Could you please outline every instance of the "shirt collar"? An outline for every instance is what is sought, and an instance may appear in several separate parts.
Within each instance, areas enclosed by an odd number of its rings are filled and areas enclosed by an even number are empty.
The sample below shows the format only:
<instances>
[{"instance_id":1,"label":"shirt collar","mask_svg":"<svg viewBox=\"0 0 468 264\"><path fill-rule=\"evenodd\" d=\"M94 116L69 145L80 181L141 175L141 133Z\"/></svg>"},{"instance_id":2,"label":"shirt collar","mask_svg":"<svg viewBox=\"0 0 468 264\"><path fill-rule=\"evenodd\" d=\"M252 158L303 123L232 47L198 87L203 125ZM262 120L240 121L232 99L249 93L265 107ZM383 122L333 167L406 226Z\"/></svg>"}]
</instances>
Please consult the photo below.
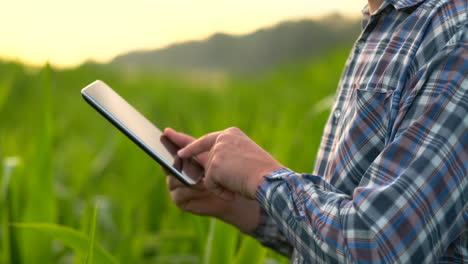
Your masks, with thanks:
<instances>
[{"instance_id":1,"label":"shirt collar","mask_svg":"<svg viewBox=\"0 0 468 264\"><path fill-rule=\"evenodd\" d=\"M399 10L411 7L421 3L425 1L426 0L386 0L389 4L394 6L396 10Z\"/></svg>"},{"instance_id":2,"label":"shirt collar","mask_svg":"<svg viewBox=\"0 0 468 264\"><path fill-rule=\"evenodd\" d=\"M373 15L377 15L379 14L390 5L394 7L395 9L399 11L406 8L412 7L425 1L427 0L385 0L382 4ZM362 27L364 28L368 21L370 16L368 5L366 4L364 8L361 10L363 17L362 23Z\"/></svg>"}]
</instances>

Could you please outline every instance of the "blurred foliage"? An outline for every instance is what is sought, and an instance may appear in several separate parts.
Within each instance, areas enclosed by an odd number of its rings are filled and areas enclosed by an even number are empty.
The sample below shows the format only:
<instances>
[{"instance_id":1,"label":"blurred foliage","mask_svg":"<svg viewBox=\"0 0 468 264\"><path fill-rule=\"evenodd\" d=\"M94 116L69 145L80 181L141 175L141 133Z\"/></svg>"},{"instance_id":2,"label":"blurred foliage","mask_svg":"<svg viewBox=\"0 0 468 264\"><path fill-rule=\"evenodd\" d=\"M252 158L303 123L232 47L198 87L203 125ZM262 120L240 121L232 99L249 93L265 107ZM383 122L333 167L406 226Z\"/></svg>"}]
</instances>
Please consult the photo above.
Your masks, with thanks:
<instances>
[{"instance_id":1,"label":"blurred foliage","mask_svg":"<svg viewBox=\"0 0 468 264\"><path fill-rule=\"evenodd\" d=\"M82 100L79 90L96 79L104 80L158 126L162 128L169 126L197 137L209 132L233 126L239 127L280 161L296 171L311 172L324 126L349 47L343 47L326 54L315 60L280 66L260 75L220 74L195 74L145 73L121 71L98 65L86 64L73 69L57 70L47 65L40 69L30 68L17 63L0 63L0 136L1 182L2 192L0 204L0 262L5 263L83 263L88 255L95 256L89 262L99 263L99 259L115 259L122 263L245 263L246 259L254 263L287 263L286 259L264 248L229 225L209 218L195 216L182 212L170 202L163 173L155 162L107 122ZM97 215L94 209L95 203L99 205Z\"/></svg>"}]
</instances>

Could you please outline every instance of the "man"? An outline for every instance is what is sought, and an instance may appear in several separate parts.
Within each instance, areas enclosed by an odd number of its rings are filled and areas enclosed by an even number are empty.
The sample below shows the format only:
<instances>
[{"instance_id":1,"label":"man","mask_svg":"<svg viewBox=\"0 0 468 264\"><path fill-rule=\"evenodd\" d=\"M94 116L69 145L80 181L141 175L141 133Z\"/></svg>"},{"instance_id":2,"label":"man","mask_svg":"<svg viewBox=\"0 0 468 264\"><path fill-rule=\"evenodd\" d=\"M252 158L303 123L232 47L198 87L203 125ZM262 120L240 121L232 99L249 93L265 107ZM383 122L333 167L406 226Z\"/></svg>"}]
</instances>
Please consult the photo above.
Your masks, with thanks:
<instances>
[{"instance_id":1,"label":"man","mask_svg":"<svg viewBox=\"0 0 468 264\"><path fill-rule=\"evenodd\" d=\"M291 257L295 263L468 263L468 132L468 47L467 0L369 0L368 5L363 11L363 30L351 53L344 70L335 104L324 132L313 174L300 174L287 169L236 128L209 134L197 140L168 128L164 134L184 149L177 153L182 159L196 156L205 169L203 182L194 188L185 187L172 176L168 176L171 198L182 209L196 214L216 217L233 225L256 238L265 245ZM277 101L273 104L293 103Z\"/></svg>"}]
</instances>

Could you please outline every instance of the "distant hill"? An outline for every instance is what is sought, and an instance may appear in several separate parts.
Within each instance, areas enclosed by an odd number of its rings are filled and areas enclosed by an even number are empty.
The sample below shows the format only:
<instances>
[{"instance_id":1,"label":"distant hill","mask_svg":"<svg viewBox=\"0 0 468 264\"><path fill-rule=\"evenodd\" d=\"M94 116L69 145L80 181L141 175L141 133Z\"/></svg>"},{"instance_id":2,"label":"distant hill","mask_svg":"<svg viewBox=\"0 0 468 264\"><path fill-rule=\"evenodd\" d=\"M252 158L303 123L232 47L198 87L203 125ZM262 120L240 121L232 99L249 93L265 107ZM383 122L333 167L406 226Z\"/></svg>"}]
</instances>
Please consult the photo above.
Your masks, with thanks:
<instances>
[{"instance_id":1,"label":"distant hill","mask_svg":"<svg viewBox=\"0 0 468 264\"><path fill-rule=\"evenodd\" d=\"M360 32L359 21L349 20L337 15L333 15L319 20L304 20L283 22L272 27L261 29L252 33L243 35L230 35L222 33L215 34L205 40L185 42L171 45L165 48L148 51L136 51L121 55L112 60L109 65L129 70L146 70L169 71L179 70L208 71L228 71L245 73L263 71L280 64L291 63L300 60L309 60L331 49L335 49L339 47L350 48Z\"/></svg>"}]
</instances>

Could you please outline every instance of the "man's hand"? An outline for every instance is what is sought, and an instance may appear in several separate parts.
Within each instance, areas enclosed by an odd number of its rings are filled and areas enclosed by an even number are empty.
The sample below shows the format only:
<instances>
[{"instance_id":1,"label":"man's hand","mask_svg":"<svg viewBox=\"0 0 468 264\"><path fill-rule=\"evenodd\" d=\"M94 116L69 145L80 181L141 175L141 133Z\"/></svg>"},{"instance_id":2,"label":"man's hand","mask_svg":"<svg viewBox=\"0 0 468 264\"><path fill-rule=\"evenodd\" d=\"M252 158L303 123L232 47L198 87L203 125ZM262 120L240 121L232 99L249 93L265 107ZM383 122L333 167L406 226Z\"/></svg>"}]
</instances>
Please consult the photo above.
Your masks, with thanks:
<instances>
[{"instance_id":1,"label":"man's hand","mask_svg":"<svg viewBox=\"0 0 468 264\"><path fill-rule=\"evenodd\" d=\"M171 198L176 205L183 210L194 214L206 216L212 216L231 224L235 226L244 232L250 232L254 230L258 224L259 218L259 206L256 201L249 200L241 196L236 196L230 201L224 200L207 190L203 181L193 187L189 187L183 184L173 176L172 177L166 169L167 175L167 183L170 193ZM184 147L196 140L194 138L182 133L177 132L169 128L164 131L163 136L167 137L171 142L180 147ZM202 152L196 156L198 162L205 168L208 159L208 152ZM192 165L188 162L183 165L186 171L194 172L198 175L203 172L198 172L194 169L187 169L187 167Z\"/></svg>"},{"instance_id":2,"label":"man's hand","mask_svg":"<svg viewBox=\"0 0 468 264\"><path fill-rule=\"evenodd\" d=\"M230 128L223 131L208 134L190 144L178 152L178 156L182 158L188 158L209 152L205 165L205 174L204 183L206 188L220 197L227 200L234 199L235 193L240 194L249 199L254 199L256 190L258 186L263 180L263 176L273 171L284 167L269 154L260 147L238 128Z\"/></svg>"}]
</instances>

